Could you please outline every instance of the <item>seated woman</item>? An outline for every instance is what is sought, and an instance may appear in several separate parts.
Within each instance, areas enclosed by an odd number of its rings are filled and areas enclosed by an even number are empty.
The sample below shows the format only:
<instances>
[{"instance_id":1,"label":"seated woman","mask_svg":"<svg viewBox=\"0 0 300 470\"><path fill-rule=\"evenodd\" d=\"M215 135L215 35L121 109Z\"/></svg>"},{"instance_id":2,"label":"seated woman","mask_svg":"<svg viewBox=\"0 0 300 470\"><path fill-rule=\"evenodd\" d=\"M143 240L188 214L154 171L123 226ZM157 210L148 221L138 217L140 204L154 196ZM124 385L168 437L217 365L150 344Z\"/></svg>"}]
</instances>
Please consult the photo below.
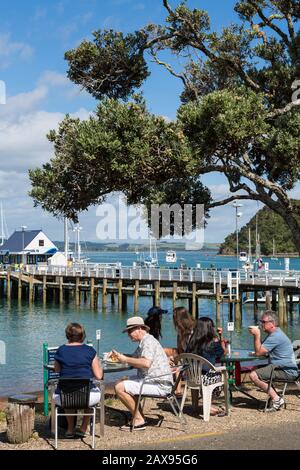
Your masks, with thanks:
<instances>
[{"instance_id":1,"label":"seated woman","mask_svg":"<svg viewBox=\"0 0 300 470\"><path fill-rule=\"evenodd\" d=\"M149 326L149 332L153 337L159 341L162 339L162 335L161 331L162 327L161 325L162 319L162 315L168 311L164 310L157 306L153 306L155 307L150 308L144 321L145 325Z\"/></svg>"},{"instance_id":2,"label":"seated woman","mask_svg":"<svg viewBox=\"0 0 300 470\"><path fill-rule=\"evenodd\" d=\"M71 323L66 327L65 332L68 343L59 347L55 355L55 372L59 373L61 378L73 378L92 379L101 380L103 377L103 370L100 365L99 359L94 348L85 344L84 341L86 336L84 328L79 323ZM66 416L68 427L65 437L70 438L75 436L84 437L86 432L89 421L89 416L84 416L80 429L74 430L74 416ZM90 400L89 405L92 406L98 403L101 397L99 388L93 387L90 392ZM56 404L60 406L60 395L56 392L53 397Z\"/></svg>"},{"instance_id":3,"label":"seated woman","mask_svg":"<svg viewBox=\"0 0 300 470\"><path fill-rule=\"evenodd\" d=\"M201 356L206 359L215 366L217 359L221 358L226 350L226 343L222 336L222 328L218 328L216 330L212 319L208 317L200 317L194 327L193 333L188 343L186 350L187 353L192 353ZM214 415L223 416L226 414L221 410L211 406L211 414ZM209 367L204 365L203 370L204 374L209 372Z\"/></svg>"}]
</instances>

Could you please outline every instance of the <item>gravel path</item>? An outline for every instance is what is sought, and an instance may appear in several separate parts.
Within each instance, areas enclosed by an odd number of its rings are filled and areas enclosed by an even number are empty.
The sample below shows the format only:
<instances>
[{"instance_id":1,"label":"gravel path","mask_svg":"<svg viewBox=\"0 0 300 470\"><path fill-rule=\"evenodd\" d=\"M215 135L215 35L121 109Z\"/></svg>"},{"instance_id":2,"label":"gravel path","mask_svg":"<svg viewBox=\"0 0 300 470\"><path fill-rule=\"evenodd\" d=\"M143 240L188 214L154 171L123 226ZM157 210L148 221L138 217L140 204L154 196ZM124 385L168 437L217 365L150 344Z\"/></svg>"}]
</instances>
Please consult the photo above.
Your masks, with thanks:
<instances>
[{"instance_id":1,"label":"gravel path","mask_svg":"<svg viewBox=\"0 0 300 470\"><path fill-rule=\"evenodd\" d=\"M286 394L287 409L273 413L263 413L257 409L256 402L238 393L234 395L234 405L229 416L223 417L212 417L208 423L203 421L201 414L201 405L197 413L193 412L190 401L186 401L185 413L188 423L186 431L182 430L181 426L174 416L170 411L168 404L147 399L145 410L149 423L145 431L137 431L133 433L120 431L119 426L125 423L127 415L122 405L116 400L108 399L105 420L105 437L96 439L96 448L100 450L109 449L140 449L145 448L152 449L163 448L164 443L169 450L173 442L176 449L189 449L187 442L191 442L190 449L195 449L195 440L205 438L205 448L218 448L218 436L226 443L226 435L240 432L243 439L239 448L247 448L247 434L252 441L256 429L266 428L268 430L289 424L296 425L300 420L300 401L297 391L291 387ZM0 422L0 450L34 450L53 449L53 439L50 434L48 420L43 416L38 407L36 415L36 432L31 440L27 443L19 445L13 445L6 442L5 422ZM59 439L59 449L67 450L80 449L85 450L90 449L91 436L83 440L79 439L68 440L63 438ZM250 392L259 398L263 399L265 395L252 388ZM160 428L156 425L161 417L165 418ZM99 434L99 424L97 424L96 433ZM278 449L281 443L276 441ZM218 403L222 405L222 397ZM294 444L290 444L292 449Z\"/></svg>"}]
</instances>

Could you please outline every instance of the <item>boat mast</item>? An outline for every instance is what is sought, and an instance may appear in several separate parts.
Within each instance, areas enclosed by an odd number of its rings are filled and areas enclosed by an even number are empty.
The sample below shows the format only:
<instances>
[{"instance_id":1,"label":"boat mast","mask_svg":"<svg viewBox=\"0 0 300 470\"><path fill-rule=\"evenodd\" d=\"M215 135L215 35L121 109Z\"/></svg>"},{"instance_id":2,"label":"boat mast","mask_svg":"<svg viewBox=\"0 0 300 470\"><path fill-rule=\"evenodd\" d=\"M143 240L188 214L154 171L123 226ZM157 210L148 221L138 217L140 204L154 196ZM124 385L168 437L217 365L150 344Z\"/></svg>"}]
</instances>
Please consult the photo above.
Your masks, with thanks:
<instances>
[{"instance_id":1,"label":"boat mast","mask_svg":"<svg viewBox=\"0 0 300 470\"><path fill-rule=\"evenodd\" d=\"M252 260L252 256L251 243L251 229L249 225L248 234L248 239L249 243L248 250L248 254L249 262L253 261Z\"/></svg>"},{"instance_id":2,"label":"boat mast","mask_svg":"<svg viewBox=\"0 0 300 470\"><path fill-rule=\"evenodd\" d=\"M1 239L0 246L3 246L4 244L5 237L4 232L4 225L3 208L2 202L1 200L0 209L1 225Z\"/></svg>"}]
</instances>

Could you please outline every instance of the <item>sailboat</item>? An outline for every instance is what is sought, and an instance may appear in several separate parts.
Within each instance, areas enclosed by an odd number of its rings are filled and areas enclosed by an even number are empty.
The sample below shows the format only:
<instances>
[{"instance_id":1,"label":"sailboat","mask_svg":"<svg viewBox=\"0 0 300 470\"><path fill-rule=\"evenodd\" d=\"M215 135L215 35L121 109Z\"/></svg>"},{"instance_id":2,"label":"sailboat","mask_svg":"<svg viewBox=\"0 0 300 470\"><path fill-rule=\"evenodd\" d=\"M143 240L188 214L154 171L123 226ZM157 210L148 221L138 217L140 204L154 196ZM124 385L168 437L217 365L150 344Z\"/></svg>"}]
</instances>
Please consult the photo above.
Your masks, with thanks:
<instances>
[{"instance_id":1,"label":"sailboat","mask_svg":"<svg viewBox=\"0 0 300 470\"><path fill-rule=\"evenodd\" d=\"M156 240L151 234L149 237L149 255L145 257L141 264L142 266L147 267L147 268L158 267L158 260L157 251Z\"/></svg>"},{"instance_id":2,"label":"sailboat","mask_svg":"<svg viewBox=\"0 0 300 470\"><path fill-rule=\"evenodd\" d=\"M246 270L252 270L253 268L252 257L251 238L251 229L249 226L248 233L248 254L245 252L243 252L244 256L244 259L241 261L245 261L245 263L242 267ZM240 254L240 261L241 259L242 251Z\"/></svg>"},{"instance_id":3,"label":"sailboat","mask_svg":"<svg viewBox=\"0 0 300 470\"><path fill-rule=\"evenodd\" d=\"M273 254L271 258L271 260L274 260L275 261L279 259L275 256L275 240L273 237Z\"/></svg>"}]
</instances>

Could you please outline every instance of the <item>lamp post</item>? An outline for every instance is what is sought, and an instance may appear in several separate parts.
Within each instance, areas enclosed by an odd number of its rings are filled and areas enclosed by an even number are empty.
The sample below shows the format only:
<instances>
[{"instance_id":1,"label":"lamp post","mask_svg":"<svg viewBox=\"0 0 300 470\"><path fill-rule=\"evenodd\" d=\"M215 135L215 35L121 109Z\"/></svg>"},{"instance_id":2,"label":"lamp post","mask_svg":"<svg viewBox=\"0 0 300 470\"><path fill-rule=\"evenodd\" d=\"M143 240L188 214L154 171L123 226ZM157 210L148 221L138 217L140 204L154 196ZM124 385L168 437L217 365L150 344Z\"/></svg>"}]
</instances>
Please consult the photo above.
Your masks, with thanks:
<instances>
[{"instance_id":1,"label":"lamp post","mask_svg":"<svg viewBox=\"0 0 300 470\"><path fill-rule=\"evenodd\" d=\"M237 203L236 201L231 205L235 208L236 212L235 216L236 218L236 267L238 272L239 266L239 244L238 227L238 218L242 216L242 213L237 211L239 210L238 209L244 205Z\"/></svg>"},{"instance_id":2,"label":"lamp post","mask_svg":"<svg viewBox=\"0 0 300 470\"><path fill-rule=\"evenodd\" d=\"M22 266L24 266L25 262L24 243L25 243L24 238L24 233L27 228L27 226L21 226L22 232Z\"/></svg>"}]
</instances>

